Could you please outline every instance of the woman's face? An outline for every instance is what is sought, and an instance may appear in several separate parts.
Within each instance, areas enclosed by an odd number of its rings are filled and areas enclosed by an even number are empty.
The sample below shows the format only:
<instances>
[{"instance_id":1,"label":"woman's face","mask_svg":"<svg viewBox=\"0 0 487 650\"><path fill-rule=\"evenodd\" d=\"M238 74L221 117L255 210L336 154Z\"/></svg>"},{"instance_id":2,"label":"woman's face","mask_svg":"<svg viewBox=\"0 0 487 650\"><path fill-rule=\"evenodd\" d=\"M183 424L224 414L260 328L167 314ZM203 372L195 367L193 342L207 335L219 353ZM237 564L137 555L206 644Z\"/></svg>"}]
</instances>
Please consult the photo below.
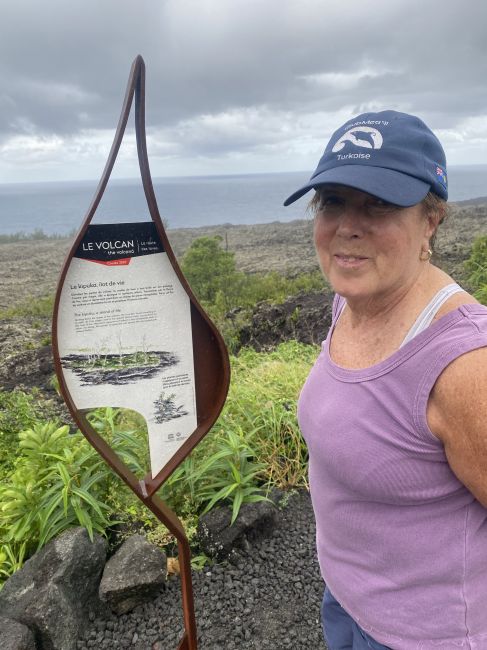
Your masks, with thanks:
<instances>
[{"instance_id":1,"label":"woman's face","mask_svg":"<svg viewBox=\"0 0 487 650\"><path fill-rule=\"evenodd\" d=\"M321 269L335 291L348 299L381 299L412 286L425 264L420 259L422 251L428 250L429 240L434 231L435 224L425 216L423 206L419 204L408 208L400 208L384 202L371 195L346 186L330 185L319 189L320 201L314 224L314 241Z\"/></svg>"}]
</instances>

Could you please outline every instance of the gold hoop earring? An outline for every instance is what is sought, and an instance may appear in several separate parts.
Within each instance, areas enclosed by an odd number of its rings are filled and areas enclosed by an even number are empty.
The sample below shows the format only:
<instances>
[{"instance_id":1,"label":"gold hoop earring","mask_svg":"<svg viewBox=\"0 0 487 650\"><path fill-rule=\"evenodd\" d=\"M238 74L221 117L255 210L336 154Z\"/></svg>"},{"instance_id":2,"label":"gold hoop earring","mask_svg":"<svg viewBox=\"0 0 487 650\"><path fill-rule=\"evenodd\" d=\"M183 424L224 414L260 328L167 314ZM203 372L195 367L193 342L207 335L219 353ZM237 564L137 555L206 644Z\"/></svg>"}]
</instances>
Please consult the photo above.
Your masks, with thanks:
<instances>
[{"instance_id":1,"label":"gold hoop earring","mask_svg":"<svg viewBox=\"0 0 487 650\"><path fill-rule=\"evenodd\" d=\"M420 256L420 260L423 261L429 261L431 258L433 254L432 250L429 247L427 251L422 250ZM426 253L426 257L422 256Z\"/></svg>"}]
</instances>

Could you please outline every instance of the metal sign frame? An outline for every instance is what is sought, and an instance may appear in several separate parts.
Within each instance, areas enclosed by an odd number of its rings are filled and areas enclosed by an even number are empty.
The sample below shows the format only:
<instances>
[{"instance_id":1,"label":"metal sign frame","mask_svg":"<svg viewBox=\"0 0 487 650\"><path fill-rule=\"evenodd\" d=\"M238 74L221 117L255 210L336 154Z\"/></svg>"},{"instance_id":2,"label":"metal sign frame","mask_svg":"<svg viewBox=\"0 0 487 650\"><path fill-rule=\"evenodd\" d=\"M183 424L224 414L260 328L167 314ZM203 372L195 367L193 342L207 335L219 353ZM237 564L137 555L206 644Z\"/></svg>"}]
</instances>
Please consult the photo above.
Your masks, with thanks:
<instances>
[{"instance_id":1,"label":"metal sign frame","mask_svg":"<svg viewBox=\"0 0 487 650\"><path fill-rule=\"evenodd\" d=\"M139 54L132 64L122 109L111 150L101 178L85 218L63 265L55 298L52 329L54 363L61 393L77 425L89 442L136 495L168 529L177 539L178 544L185 632L178 646L178 650L197 650L196 626L191 575L191 554L188 540L181 522L173 511L155 494L171 474L208 432L216 420L225 402L230 380L230 368L228 354L223 339L198 302L180 269L167 237L159 212L151 178L147 151L145 125L145 63ZM139 165L143 187L150 215L171 264L190 301L197 419L197 427L154 478L150 472L142 479L138 479L90 424L84 411L78 409L66 383L60 358L58 321L61 293L70 263L94 216L108 182L123 138L134 97L135 101L135 127Z\"/></svg>"}]
</instances>

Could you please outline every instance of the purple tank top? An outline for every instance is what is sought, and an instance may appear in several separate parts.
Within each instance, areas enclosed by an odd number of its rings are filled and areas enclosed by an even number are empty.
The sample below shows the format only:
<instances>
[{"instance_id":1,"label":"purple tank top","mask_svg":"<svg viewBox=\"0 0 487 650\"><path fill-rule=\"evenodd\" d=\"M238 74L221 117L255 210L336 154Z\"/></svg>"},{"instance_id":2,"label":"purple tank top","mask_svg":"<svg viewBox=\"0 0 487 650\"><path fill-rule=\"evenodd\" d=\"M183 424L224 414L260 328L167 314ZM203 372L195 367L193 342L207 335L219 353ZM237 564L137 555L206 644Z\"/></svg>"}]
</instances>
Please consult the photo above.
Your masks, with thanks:
<instances>
[{"instance_id":1,"label":"purple tank top","mask_svg":"<svg viewBox=\"0 0 487 650\"><path fill-rule=\"evenodd\" d=\"M487 308L481 305L464 305L446 314L382 362L366 369L352 370L337 366L329 356L329 343L336 320L336 314L319 356L302 390L298 405L299 424L309 450L309 481L317 528L317 549L322 575L334 596L363 629L378 641L396 650L487 650L487 511L453 474L447 462L442 443L431 433L426 420L427 401L436 379L450 362L464 353L487 345Z\"/></svg>"}]
</instances>

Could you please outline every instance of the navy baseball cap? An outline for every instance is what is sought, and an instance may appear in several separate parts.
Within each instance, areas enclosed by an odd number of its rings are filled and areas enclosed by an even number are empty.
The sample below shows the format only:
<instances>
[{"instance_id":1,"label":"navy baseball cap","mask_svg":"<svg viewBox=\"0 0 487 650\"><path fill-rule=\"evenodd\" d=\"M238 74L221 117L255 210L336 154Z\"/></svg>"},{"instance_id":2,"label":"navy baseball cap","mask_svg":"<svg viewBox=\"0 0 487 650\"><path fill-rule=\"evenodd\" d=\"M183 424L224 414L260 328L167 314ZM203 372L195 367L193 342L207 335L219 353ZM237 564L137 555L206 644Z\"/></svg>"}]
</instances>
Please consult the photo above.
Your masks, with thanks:
<instances>
[{"instance_id":1,"label":"navy baseball cap","mask_svg":"<svg viewBox=\"0 0 487 650\"><path fill-rule=\"evenodd\" d=\"M445 153L438 139L422 120L415 116L391 110L374 113L364 113L348 121L333 134L318 165L309 182L286 199L284 206L289 205L311 190L325 184L336 184L349 186L401 207L408 207L421 202L430 191L447 200L448 196Z\"/></svg>"}]
</instances>

